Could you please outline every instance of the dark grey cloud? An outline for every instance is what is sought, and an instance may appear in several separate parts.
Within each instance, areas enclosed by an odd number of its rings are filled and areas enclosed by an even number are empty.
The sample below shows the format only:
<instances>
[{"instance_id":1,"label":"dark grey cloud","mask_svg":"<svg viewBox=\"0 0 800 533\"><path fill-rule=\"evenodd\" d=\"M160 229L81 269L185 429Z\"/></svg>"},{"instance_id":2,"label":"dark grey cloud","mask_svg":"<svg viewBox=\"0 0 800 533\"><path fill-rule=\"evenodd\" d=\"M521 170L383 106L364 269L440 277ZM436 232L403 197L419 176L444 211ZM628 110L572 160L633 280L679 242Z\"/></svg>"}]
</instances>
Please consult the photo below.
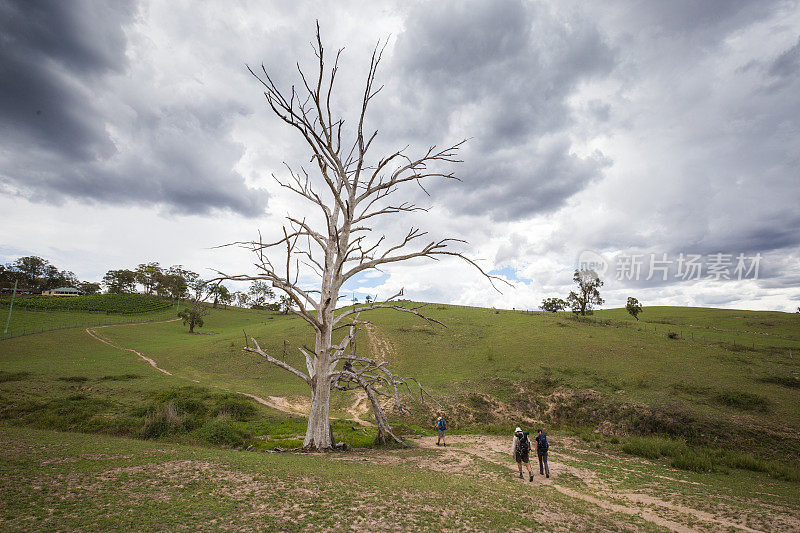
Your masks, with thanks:
<instances>
[{"instance_id":1,"label":"dark grey cloud","mask_svg":"<svg viewBox=\"0 0 800 533\"><path fill-rule=\"evenodd\" d=\"M4 146L20 151L32 143L69 157L84 158L113 154L114 146L103 130L103 124L95 119L96 112L90 100L90 95L73 77L97 80L105 72L123 70L127 64L123 26L130 21L133 10L126 4L97 4L23 0L0 3L0 75L3 81L0 91L0 115L3 128L2 141Z\"/></svg>"},{"instance_id":2,"label":"dark grey cloud","mask_svg":"<svg viewBox=\"0 0 800 533\"><path fill-rule=\"evenodd\" d=\"M592 22L576 15L556 16L547 5L506 0L495 2L428 3L412 11L406 22L406 30L398 37L392 61L393 85L399 86L393 122L388 125L391 136L431 140L472 138L461 153L465 163L456 170L463 182L462 186L438 190L451 210L459 213L488 214L496 220L522 219L557 209L571 196L599 177L610 161L601 154L578 156L569 139L570 128L576 123L568 100L580 83L612 70L615 55Z\"/></svg>"},{"instance_id":3,"label":"dark grey cloud","mask_svg":"<svg viewBox=\"0 0 800 533\"><path fill-rule=\"evenodd\" d=\"M675 0L668 2L652 2L643 0L615 2L627 17L635 19L629 27L633 31L645 25L656 27L671 35L680 34L684 35L697 34L705 41L716 39L737 28L760 19L769 14L780 1L757 0Z\"/></svg>"},{"instance_id":4,"label":"dark grey cloud","mask_svg":"<svg viewBox=\"0 0 800 533\"><path fill-rule=\"evenodd\" d=\"M773 76L783 79L790 78L797 78L800 74L800 37L796 44L779 55L769 66L768 73Z\"/></svg>"},{"instance_id":5,"label":"dark grey cloud","mask_svg":"<svg viewBox=\"0 0 800 533\"><path fill-rule=\"evenodd\" d=\"M3 80L0 98L0 179L4 190L36 201L58 203L67 198L123 204L163 205L172 212L203 213L213 209L229 210L248 216L260 215L267 205L266 191L249 188L234 168L245 149L228 139L234 117L248 112L238 104L199 93L196 98L177 105L171 95L153 89L154 79L132 78L127 35L138 14L135 4L121 2L93 2L19 1L0 4L0 74Z\"/></svg>"}]
</instances>

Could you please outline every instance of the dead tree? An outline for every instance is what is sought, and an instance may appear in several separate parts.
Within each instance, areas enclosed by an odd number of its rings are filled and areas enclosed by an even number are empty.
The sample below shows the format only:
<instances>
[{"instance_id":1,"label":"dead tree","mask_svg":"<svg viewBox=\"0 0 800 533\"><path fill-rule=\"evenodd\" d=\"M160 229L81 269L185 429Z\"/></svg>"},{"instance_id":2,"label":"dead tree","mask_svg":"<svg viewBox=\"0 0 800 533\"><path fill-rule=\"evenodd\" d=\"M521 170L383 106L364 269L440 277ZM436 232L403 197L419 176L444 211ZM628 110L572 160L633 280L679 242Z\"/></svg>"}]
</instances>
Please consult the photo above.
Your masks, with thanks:
<instances>
[{"instance_id":1,"label":"dead tree","mask_svg":"<svg viewBox=\"0 0 800 533\"><path fill-rule=\"evenodd\" d=\"M414 309L401 306L394 301L403 291L387 300L336 311L342 284L357 274L389 264L422 257L437 259L444 256L454 256L466 261L492 280L473 260L447 247L459 239L426 240L427 232L412 227L400 242L388 243L385 235L373 237L373 223L379 217L426 210L408 202L396 203L391 200L399 187L418 184L424 190L423 182L432 178L457 179L452 173L439 170L439 165L459 162L455 155L464 140L442 150L433 146L419 156L408 156L405 148L380 158L367 157L378 132L364 133L368 104L382 89L374 84L383 49L379 42L372 54L352 144L343 142L343 119L334 114L330 104L342 48L337 52L332 68L327 68L318 23L315 42L312 46L318 61L315 78L308 77L298 64L297 68L302 84L281 92L263 64L260 71L248 70L263 86L267 103L274 114L298 133L310 149L315 178L301 165L297 170L285 163L288 175L285 179L274 178L278 184L303 198L321 215L322 224L317 227L302 216L287 215L282 237L272 242L256 241L229 243L245 247L255 253L258 273L238 275L220 274L221 278L233 280L262 280L283 291L293 304L292 312L307 322L315 333L315 346L300 348L307 367L304 372L268 354L252 339L254 346L245 348L293 374L307 383L311 390L311 406L304 448L329 449L333 445L329 417L329 402L332 389L363 388L372 403L381 439L392 434L377 398L391 390L398 409L404 410L399 393L411 380L426 394L416 381L394 375L385 363L345 353L355 334L356 317L362 312L385 308L414 314L430 322L437 322ZM334 330L349 325L351 330L339 343L333 343ZM304 285L297 281L312 273L317 277L319 285ZM282 249L280 263L274 255Z\"/></svg>"}]
</instances>

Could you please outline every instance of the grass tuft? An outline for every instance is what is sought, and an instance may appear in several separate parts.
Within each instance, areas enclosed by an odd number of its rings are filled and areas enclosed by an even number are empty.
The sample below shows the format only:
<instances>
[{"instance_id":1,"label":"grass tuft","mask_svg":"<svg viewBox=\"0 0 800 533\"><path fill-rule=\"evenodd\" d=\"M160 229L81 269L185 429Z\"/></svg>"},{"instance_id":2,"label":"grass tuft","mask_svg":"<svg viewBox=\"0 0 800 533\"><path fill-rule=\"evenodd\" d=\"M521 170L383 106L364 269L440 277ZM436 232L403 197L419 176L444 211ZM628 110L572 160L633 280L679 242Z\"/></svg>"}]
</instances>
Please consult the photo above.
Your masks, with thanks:
<instances>
[{"instance_id":1,"label":"grass tuft","mask_svg":"<svg viewBox=\"0 0 800 533\"><path fill-rule=\"evenodd\" d=\"M137 374L127 373L129 374L111 375L107 375L100 378L101 381L125 381L142 378L142 376Z\"/></svg>"},{"instance_id":2,"label":"grass tuft","mask_svg":"<svg viewBox=\"0 0 800 533\"><path fill-rule=\"evenodd\" d=\"M63 376L56 378L60 381L79 383L82 383L88 381L88 378L84 376Z\"/></svg>"},{"instance_id":3,"label":"grass tuft","mask_svg":"<svg viewBox=\"0 0 800 533\"><path fill-rule=\"evenodd\" d=\"M7 382L17 381L21 381L26 379L32 375L28 372L8 372L0 370L0 383Z\"/></svg>"},{"instance_id":4,"label":"grass tuft","mask_svg":"<svg viewBox=\"0 0 800 533\"><path fill-rule=\"evenodd\" d=\"M800 377L796 376L769 376L759 379L760 382L774 384L790 388L800 389Z\"/></svg>"},{"instance_id":5,"label":"grass tuft","mask_svg":"<svg viewBox=\"0 0 800 533\"><path fill-rule=\"evenodd\" d=\"M756 394L735 390L726 390L715 396L715 400L719 403L726 406L743 410L760 411L764 412L768 411L770 405L769 401L765 398Z\"/></svg>"}]
</instances>

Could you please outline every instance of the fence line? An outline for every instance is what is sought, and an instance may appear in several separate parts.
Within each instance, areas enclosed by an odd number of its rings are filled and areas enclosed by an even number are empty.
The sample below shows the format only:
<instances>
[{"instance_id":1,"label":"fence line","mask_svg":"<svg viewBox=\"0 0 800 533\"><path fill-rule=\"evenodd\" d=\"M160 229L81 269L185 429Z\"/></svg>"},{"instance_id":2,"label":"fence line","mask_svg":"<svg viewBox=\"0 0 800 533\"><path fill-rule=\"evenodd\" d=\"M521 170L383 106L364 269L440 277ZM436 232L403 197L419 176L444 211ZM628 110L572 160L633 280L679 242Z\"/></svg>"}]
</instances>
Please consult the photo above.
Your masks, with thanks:
<instances>
[{"instance_id":1,"label":"fence line","mask_svg":"<svg viewBox=\"0 0 800 533\"><path fill-rule=\"evenodd\" d=\"M49 327L45 326L40 329L34 327L31 331L25 328L20 332L11 332L7 334L0 334L0 341L47 332L66 329L89 328L103 326L109 326L139 323L143 324L162 321L165 317L155 317L145 320L133 320L135 319L106 322L95 322L76 324L68 324Z\"/></svg>"}]
</instances>

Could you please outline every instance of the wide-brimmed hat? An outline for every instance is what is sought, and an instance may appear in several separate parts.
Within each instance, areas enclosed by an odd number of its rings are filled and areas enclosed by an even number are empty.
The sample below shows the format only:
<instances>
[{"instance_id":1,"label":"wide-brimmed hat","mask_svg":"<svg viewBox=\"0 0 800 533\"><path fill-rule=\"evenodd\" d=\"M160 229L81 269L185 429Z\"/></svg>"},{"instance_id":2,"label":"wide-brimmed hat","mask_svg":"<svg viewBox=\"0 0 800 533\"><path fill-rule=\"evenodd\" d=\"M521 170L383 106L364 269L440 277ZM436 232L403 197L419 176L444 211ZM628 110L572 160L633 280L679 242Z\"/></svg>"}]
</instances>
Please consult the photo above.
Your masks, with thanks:
<instances>
[{"instance_id":1,"label":"wide-brimmed hat","mask_svg":"<svg viewBox=\"0 0 800 533\"><path fill-rule=\"evenodd\" d=\"M522 431L520 427L517 427L515 430L515 432L520 432Z\"/></svg>"}]
</instances>

